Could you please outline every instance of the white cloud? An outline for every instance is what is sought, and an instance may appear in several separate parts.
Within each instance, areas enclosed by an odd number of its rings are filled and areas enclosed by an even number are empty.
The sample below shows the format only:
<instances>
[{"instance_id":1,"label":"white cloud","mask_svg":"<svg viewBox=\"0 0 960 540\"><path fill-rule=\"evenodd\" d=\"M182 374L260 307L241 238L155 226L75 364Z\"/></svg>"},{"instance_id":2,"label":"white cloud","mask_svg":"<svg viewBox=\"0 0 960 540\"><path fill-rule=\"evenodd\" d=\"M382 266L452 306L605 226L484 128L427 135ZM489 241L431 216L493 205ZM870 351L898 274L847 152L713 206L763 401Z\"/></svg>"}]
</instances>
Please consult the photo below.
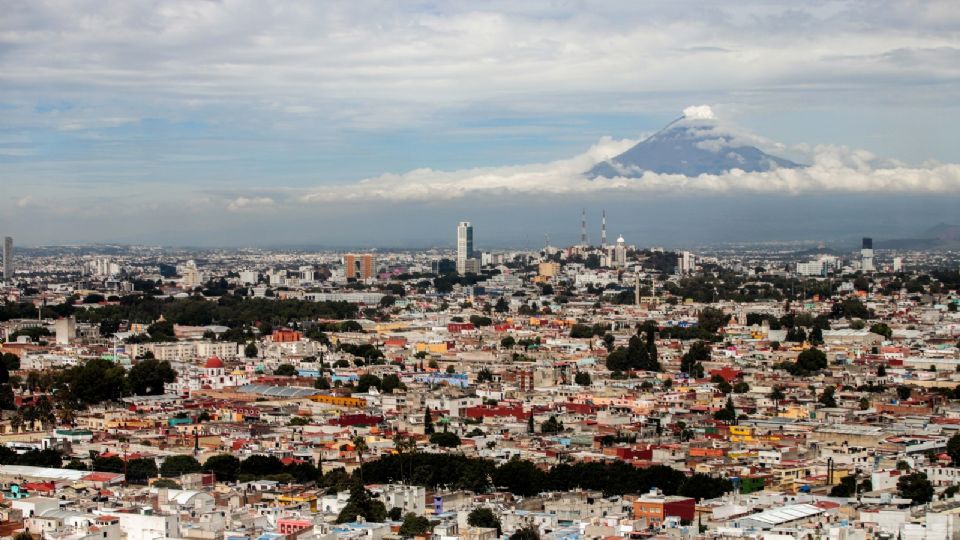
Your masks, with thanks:
<instances>
[{"instance_id":1,"label":"white cloud","mask_svg":"<svg viewBox=\"0 0 960 540\"><path fill-rule=\"evenodd\" d=\"M713 120L715 117L711 107L707 105L700 105L698 106L690 106L683 109L683 116L690 119Z\"/></svg>"},{"instance_id":2,"label":"white cloud","mask_svg":"<svg viewBox=\"0 0 960 540\"><path fill-rule=\"evenodd\" d=\"M516 111L556 110L561 104L567 112L630 111L645 95L698 92L709 96L745 91L754 104L766 94L777 100L795 90L806 101L812 91L869 84L875 88L910 85L935 87L936 95L949 96L958 76L956 39L958 18L940 16L956 6L931 1L904 9L900 0L883 7L854 4L827 9L787 2L741 2L694 9L682 2L663 4L654 9L631 2L603 2L588 6L531 1L521 7L505 3L445 3L428 7L400 2L291 3L170 1L159 4L104 0L93 4L25 1L4 15L0 38L18 53L0 57L0 93L6 103L32 103L47 96L84 103L91 108L17 121L50 122L64 130L88 129L102 118L140 118L144 108L161 117L180 117L184 108L201 109L237 123L238 113L271 115L279 111L311 117L315 113L346 125L374 129L429 121L449 110L490 103ZM709 114L709 108L697 107L690 114ZM898 92L898 99L911 99L909 93Z\"/></svg>"},{"instance_id":3,"label":"white cloud","mask_svg":"<svg viewBox=\"0 0 960 540\"><path fill-rule=\"evenodd\" d=\"M261 211L269 209L275 206L275 199L268 197L252 197L240 196L228 201L226 208L230 212L252 211Z\"/></svg>"},{"instance_id":4,"label":"white cloud","mask_svg":"<svg viewBox=\"0 0 960 540\"><path fill-rule=\"evenodd\" d=\"M303 193L296 200L305 204L324 204L352 201L384 201L401 202L454 200L477 196L579 196L589 194L616 196L631 195L737 193L796 194L834 192L867 193L943 193L960 194L960 164L935 164L925 167L891 165L866 151L826 145L813 147L808 156L810 167L749 173L734 169L722 175L701 175L693 178L680 175L645 173L641 178L588 178L581 174L597 163L620 153L633 145L636 141L603 139L584 153L570 159L534 165L445 171L419 169L403 174L387 174L355 183L325 186Z\"/></svg>"}]
</instances>

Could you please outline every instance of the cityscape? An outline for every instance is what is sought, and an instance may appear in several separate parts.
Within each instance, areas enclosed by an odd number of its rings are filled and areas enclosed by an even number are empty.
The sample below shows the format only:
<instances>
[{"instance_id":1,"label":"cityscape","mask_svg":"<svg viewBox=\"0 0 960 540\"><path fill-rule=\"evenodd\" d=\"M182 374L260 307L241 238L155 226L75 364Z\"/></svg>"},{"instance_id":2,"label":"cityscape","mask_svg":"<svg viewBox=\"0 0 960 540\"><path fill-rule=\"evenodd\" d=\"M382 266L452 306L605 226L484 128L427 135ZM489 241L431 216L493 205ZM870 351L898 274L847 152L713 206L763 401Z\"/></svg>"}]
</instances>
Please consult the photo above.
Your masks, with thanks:
<instances>
[{"instance_id":1,"label":"cityscape","mask_svg":"<svg viewBox=\"0 0 960 540\"><path fill-rule=\"evenodd\" d=\"M960 157L956 138L960 12L952 2L856 3L710 2L297 3L235 2L1 2L11 16L0 23L0 238L0 540L960 540Z\"/></svg>"}]
</instances>

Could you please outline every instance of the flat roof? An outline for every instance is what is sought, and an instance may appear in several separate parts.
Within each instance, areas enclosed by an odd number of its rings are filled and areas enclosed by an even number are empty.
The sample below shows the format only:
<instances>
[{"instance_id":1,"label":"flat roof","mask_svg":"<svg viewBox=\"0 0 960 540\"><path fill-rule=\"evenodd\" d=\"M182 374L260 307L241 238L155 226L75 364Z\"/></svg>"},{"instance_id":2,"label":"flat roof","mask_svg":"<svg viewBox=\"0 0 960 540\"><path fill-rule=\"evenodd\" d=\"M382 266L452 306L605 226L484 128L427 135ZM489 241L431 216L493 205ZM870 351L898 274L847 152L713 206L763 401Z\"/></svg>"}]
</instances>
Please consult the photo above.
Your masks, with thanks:
<instances>
[{"instance_id":1,"label":"flat roof","mask_svg":"<svg viewBox=\"0 0 960 540\"><path fill-rule=\"evenodd\" d=\"M818 515L825 511L821 508L808 504L797 504L773 509L750 515L744 518L750 519L775 526L785 523Z\"/></svg>"}]
</instances>

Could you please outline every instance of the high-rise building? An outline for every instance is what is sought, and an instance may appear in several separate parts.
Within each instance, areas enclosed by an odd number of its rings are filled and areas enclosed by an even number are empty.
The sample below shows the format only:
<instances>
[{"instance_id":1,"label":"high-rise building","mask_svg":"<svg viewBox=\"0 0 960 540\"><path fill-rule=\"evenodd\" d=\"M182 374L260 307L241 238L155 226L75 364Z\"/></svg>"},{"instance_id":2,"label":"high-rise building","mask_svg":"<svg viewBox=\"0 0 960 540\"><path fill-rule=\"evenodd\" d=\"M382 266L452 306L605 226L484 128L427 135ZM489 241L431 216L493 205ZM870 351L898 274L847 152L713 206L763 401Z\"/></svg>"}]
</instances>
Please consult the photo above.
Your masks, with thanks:
<instances>
[{"instance_id":1,"label":"high-rise building","mask_svg":"<svg viewBox=\"0 0 960 540\"><path fill-rule=\"evenodd\" d=\"M873 247L872 238L865 237L862 239L861 260L861 269L865 272L875 272Z\"/></svg>"},{"instance_id":2,"label":"high-rise building","mask_svg":"<svg viewBox=\"0 0 960 540\"><path fill-rule=\"evenodd\" d=\"M696 259L694 254L688 251L682 251L677 254L678 258L677 269L678 274L685 275L694 272L696 269Z\"/></svg>"},{"instance_id":3,"label":"high-rise building","mask_svg":"<svg viewBox=\"0 0 960 540\"><path fill-rule=\"evenodd\" d=\"M374 258L372 254L347 254L344 257L345 279L351 279L366 280L373 279L375 270L374 265Z\"/></svg>"},{"instance_id":4,"label":"high-rise building","mask_svg":"<svg viewBox=\"0 0 960 540\"><path fill-rule=\"evenodd\" d=\"M13 263L13 238L9 236L4 238L3 249L3 279L6 281L12 279L14 270Z\"/></svg>"},{"instance_id":5,"label":"high-rise building","mask_svg":"<svg viewBox=\"0 0 960 540\"><path fill-rule=\"evenodd\" d=\"M473 238L473 228L471 222L463 221L458 224L457 231L457 245L456 268L458 273L463 274L467 273L468 259L473 258L474 249Z\"/></svg>"},{"instance_id":6,"label":"high-rise building","mask_svg":"<svg viewBox=\"0 0 960 540\"><path fill-rule=\"evenodd\" d=\"M893 272L901 272L903 269L903 261L901 257L896 257L893 259L892 268Z\"/></svg>"},{"instance_id":7,"label":"high-rise building","mask_svg":"<svg viewBox=\"0 0 960 540\"><path fill-rule=\"evenodd\" d=\"M601 248L605 250L607 246L606 223L606 219L605 210L603 210L602 213L601 239Z\"/></svg>"},{"instance_id":8,"label":"high-rise building","mask_svg":"<svg viewBox=\"0 0 960 540\"><path fill-rule=\"evenodd\" d=\"M180 270L181 277L180 284L183 289L192 289L201 286L203 282L203 277L198 268L194 260L188 260Z\"/></svg>"},{"instance_id":9,"label":"high-rise building","mask_svg":"<svg viewBox=\"0 0 960 540\"><path fill-rule=\"evenodd\" d=\"M614 266L622 268L626 266L627 254L627 250L624 238L619 235L614 248L614 255L613 259Z\"/></svg>"},{"instance_id":10,"label":"high-rise building","mask_svg":"<svg viewBox=\"0 0 960 540\"><path fill-rule=\"evenodd\" d=\"M56 343L59 345L68 345L75 339L77 334L76 329L76 319L73 317L68 317L55 320L55 327Z\"/></svg>"}]
</instances>

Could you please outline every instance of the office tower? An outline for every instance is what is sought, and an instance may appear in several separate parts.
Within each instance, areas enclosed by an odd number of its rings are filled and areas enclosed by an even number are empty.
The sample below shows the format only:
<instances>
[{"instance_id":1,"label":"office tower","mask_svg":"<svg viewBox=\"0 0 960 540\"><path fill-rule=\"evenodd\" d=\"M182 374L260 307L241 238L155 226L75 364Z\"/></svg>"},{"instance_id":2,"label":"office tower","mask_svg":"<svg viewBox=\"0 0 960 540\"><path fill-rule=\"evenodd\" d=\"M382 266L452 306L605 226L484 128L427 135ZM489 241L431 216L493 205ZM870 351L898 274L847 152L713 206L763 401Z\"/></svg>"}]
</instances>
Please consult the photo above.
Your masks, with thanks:
<instances>
[{"instance_id":1,"label":"office tower","mask_svg":"<svg viewBox=\"0 0 960 540\"><path fill-rule=\"evenodd\" d=\"M875 271L874 263L874 259L872 238L865 237L862 239L861 260L861 269L865 272L871 272Z\"/></svg>"},{"instance_id":2,"label":"office tower","mask_svg":"<svg viewBox=\"0 0 960 540\"><path fill-rule=\"evenodd\" d=\"M13 238L8 236L4 238L3 249L3 277L4 281L12 279L14 270L13 265Z\"/></svg>"},{"instance_id":3,"label":"office tower","mask_svg":"<svg viewBox=\"0 0 960 540\"><path fill-rule=\"evenodd\" d=\"M181 278L180 283L182 288L187 289L192 289L201 286L203 282L202 276L194 260L190 260L181 268Z\"/></svg>"},{"instance_id":4,"label":"office tower","mask_svg":"<svg viewBox=\"0 0 960 540\"><path fill-rule=\"evenodd\" d=\"M623 236L619 236L616 242L614 249L614 266L622 268L626 266L626 256L627 250Z\"/></svg>"},{"instance_id":5,"label":"office tower","mask_svg":"<svg viewBox=\"0 0 960 540\"><path fill-rule=\"evenodd\" d=\"M684 275L691 273L695 270L696 266L695 255L687 251L678 252L678 264L677 268L678 274Z\"/></svg>"},{"instance_id":6,"label":"office tower","mask_svg":"<svg viewBox=\"0 0 960 540\"><path fill-rule=\"evenodd\" d=\"M314 266L300 266L299 271L299 278L301 282L309 283L315 281L316 277L316 272Z\"/></svg>"},{"instance_id":7,"label":"office tower","mask_svg":"<svg viewBox=\"0 0 960 540\"><path fill-rule=\"evenodd\" d=\"M635 288L634 292L635 298L635 305L641 305L641 291L640 287L641 283L641 279L640 270L638 269L635 275Z\"/></svg>"},{"instance_id":8,"label":"office tower","mask_svg":"<svg viewBox=\"0 0 960 540\"><path fill-rule=\"evenodd\" d=\"M584 248L588 246L588 243L585 208L582 209L581 230L581 237L580 246Z\"/></svg>"},{"instance_id":9,"label":"office tower","mask_svg":"<svg viewBox=\"0 0 960 540\"><path fill-rule=\"evenodd\" d=\"M68 317L64 318L58 319L55 322L55 327L56 343L59 345L69 345L76 337L76 319L73 317Z\"/></svg>"},{"instance_id":10,"label":"office tower","mask_svg":"<svg viewBox=\"0 0 960 540\"><path fill-rule=\"evenodd\" d=\"M607 246L606 221L605 211L604 209L602 212L602 217L601 240L601 246L604 250Z\"/></svg>"},{"instance_id":11,"label":"office tower","mask_svg":"<svg viewBox=\"0 0 960 540\"><path fill-rule=\"evenodd\" d=\"M242 284L247 285L253 285L257 284L259 280L259 276L257 271L251 270L241 270L239 273L239 279Z\"/></svg>"},{"instance_id":12,"label":"office tower","mask_svg":"<svg viewBox=\"0 0 960 540\"><path fill-rule=\"evenodd\" d=\"M901 272L903 269L902 258L900 257L896 257L893 259L893 263L892 268L893 272Z\"/></svg>"},{"instance_id":13,"label":"office tower","mask_svg":"<svg viewBox=\"0 0 960 540\"><path fill-rule=\"evenodd\" d=\"M374 259L372 254L346 254L344 258L345 275L346 279L368 280L374 278Z\"/></svg>"},{"instance_id":14,"label":"office tower","mask_svg":"<svg viewBox=\"0 0 960 540\"><path fill-rule=\"evenodd\" d=\"M458 273L463 274L467 273L468 267L468 259L472 258L474 253L473 236L473 228L470 222L463 221L458 224L457 231L457 244L456 267Z\"/></svg>"},{"instance_id":15,"label":"office tower","mask_svg":"<svg viewBox=\"0 0 960 540\"><path fill-rule=\"evenodd\" d=\"M559 263L553 262L540 262L538 266L538 273L539 277L547 279L552 279L557 277L560 273L560 267Z\"/></svg>"}]
</instances>

